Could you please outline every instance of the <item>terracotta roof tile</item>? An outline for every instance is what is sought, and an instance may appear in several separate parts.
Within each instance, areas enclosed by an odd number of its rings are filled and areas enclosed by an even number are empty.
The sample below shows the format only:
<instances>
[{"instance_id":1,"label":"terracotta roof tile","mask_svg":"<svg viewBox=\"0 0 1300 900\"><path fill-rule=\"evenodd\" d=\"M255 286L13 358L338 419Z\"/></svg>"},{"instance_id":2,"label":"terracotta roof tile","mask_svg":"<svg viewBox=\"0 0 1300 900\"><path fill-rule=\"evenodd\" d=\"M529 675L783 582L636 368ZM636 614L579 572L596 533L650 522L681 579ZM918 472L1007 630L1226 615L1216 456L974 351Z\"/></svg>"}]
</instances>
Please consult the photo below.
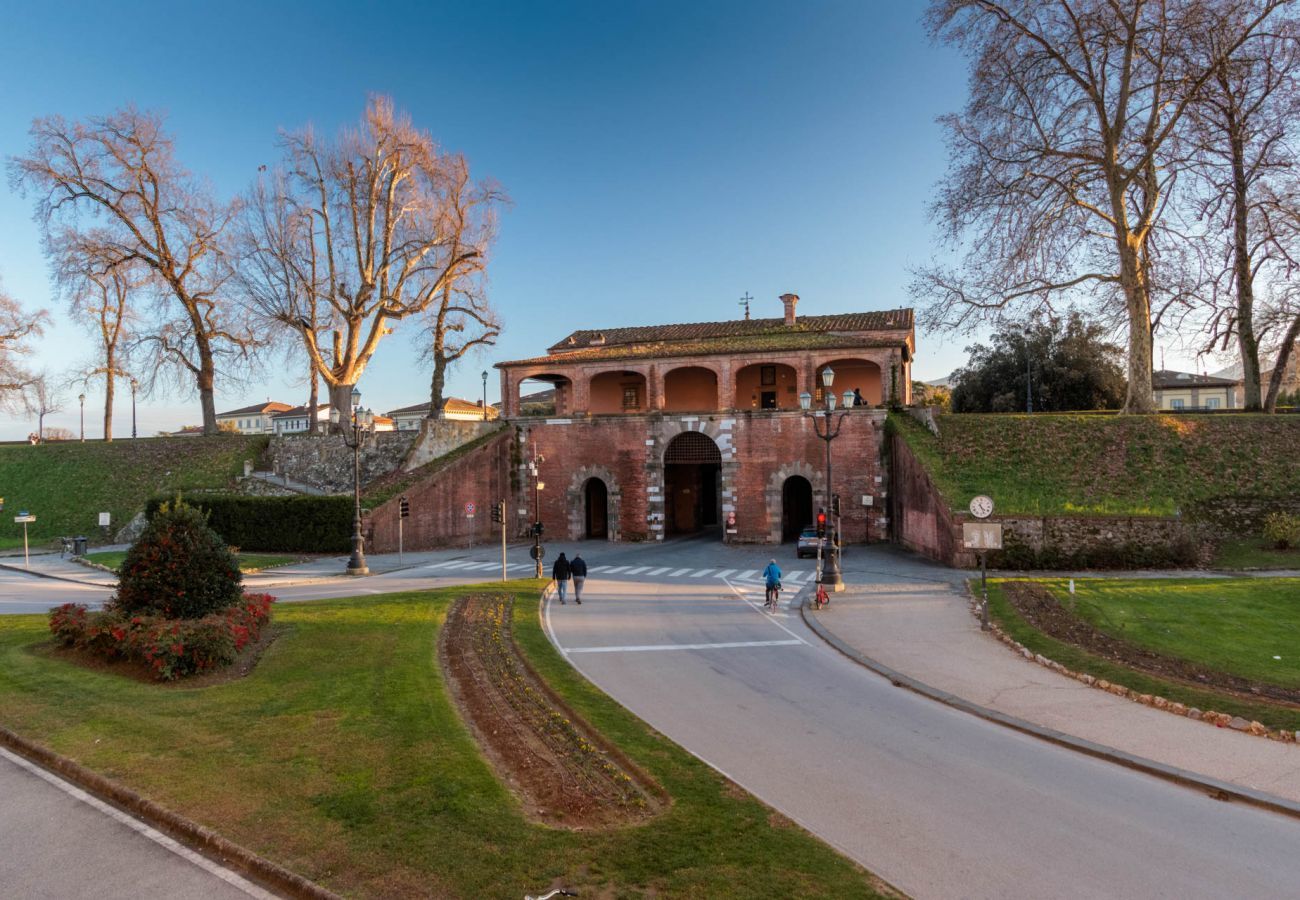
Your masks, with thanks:
<instances>
[{"instance_id":1,"label":"terracotta roof tile","mask_svg":"<svg viewBox=\"0 0 1300 900\"><path fill-rule=\"evenodd\" d=\"M290 405L274 401L266 402L216 414L218 418L259 413L274 413L286 411L290 409Z\"/></svg>"},{"instance_id":2,"label":"terracotta roof tile","mask_svg":"<svg viewBox=\"0 0 1300 900\"><path fill-rule=\"evenodd\" d=\"M1183 387L1231 386L1236 384L1234 380L1212 376L1166 370L1158 370L1153 373L1152 386L1156 389L1173 389Z\"/></svg>"},{"instance_id":3,"label":"terracotta roof tile","mask_svg":"<svg viewBox=\"0 0 1300 900\"><path fill-rule=\"evenodd\" d=\"M900 341L859 335L809 331L782 330L776 333L718 337L712 339L644 342L591 347L538 357L496 363L497 368L518 365L551 363L562 365L574 362L707 355L711 354L831 348L890 348L899 346Z\"/></svg>"}]
</instances>

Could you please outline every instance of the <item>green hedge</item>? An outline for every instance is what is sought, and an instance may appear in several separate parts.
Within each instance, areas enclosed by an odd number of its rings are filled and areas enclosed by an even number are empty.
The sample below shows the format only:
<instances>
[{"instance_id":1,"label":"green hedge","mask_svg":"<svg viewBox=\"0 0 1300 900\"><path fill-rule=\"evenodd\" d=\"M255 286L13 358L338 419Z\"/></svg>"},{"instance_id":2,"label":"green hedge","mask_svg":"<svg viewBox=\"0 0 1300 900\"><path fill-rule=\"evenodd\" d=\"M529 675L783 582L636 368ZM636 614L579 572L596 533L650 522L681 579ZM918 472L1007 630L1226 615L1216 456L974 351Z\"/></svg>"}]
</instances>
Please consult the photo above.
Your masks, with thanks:
<instances>
[{"instance_id":1,"label":"green hedge","mask_svg":"<svg viewBox=\"0 0 1300 900\"><path fill-rule=\"evenodd\" d=\"M353 519L353 502L350 497L336 496L267 497L219 494L190 494L182 497L185 503L203 510L208 516L208 522L227 544L247 551L335 553L350 550ZM162 503L173 498L157 497L147 503L146 514L151 520Z\"/></svg>"}]
</instances>

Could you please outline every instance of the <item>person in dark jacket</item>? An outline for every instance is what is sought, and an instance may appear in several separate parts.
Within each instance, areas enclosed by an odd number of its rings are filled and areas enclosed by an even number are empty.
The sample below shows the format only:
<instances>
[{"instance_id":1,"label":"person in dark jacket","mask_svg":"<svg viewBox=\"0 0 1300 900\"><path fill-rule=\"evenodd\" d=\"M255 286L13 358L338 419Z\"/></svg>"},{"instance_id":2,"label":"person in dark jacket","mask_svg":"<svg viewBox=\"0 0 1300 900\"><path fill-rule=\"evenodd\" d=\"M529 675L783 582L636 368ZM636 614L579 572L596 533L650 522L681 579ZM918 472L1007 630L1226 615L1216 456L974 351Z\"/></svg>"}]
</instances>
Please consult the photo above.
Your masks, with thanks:
<instances>
[{"instance_id":1,"label":"person in dark jacket","mask_svg":"<svg viewBox=\"0 0 1300 900\"><path fill-rule=\"evenodd\" d=\"M571 573L573 578L575 602L580 605L582 592L583 587L587 573L587 564L578 553L575 555L570 564Z\"/></svg>"},{"instance_id":2,"label":"person in dark jacket","mask_svg":"<svg viewBox=\"0 0 1300 900\"><path fill-rule=\"evenodd\" d=\"M571 565L565 554L561 552L553 565L552 572L552 577L556 584L558 597L561 604L565 604L567 588L571 574Z\"/></svg>"}]
</instances>

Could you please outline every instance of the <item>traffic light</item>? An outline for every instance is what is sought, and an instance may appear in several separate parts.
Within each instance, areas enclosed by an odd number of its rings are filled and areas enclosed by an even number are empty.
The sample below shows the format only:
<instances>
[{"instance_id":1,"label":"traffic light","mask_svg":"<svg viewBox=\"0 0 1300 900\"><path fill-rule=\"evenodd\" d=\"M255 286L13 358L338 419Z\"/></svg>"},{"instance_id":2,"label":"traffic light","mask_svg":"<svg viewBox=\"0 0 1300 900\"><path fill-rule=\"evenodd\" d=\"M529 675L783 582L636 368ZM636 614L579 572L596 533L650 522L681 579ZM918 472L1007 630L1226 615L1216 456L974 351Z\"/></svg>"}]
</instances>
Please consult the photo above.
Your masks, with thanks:
<instances>
[{"instance_id":1,"label":"traffic light","mask_svg":"<svg viewBox=\"0 0 1300 900\"><path fill-rule=\"evenodd\" d=\"M816 520L816 524L817 536L820 538L825 536L826 532L826 513L824 509L819 509Z\"/></svg>"},{"instance_id":2,"label":"traffic light","mask_svg":"<svg viewBox=\"0 0 1300 900\"><path fill-rule=\"evenodd\" d=\"M533 534L539 538L543 533L543 522L538 521L533 524Z\"/></svg>"},{"instance_id":3,"label":"traffic light","mask_svg":"<svg viewBox=\"0 0 1300 900\"><path fill-rule=\"evenodd\" d=\"M409 517L410 509L409 502L407 498L404 496L399 499L399 510L400 518L404 519Z\"/></svg>"},{"instance_id":4,"label":"traffic light","mask_svg":"<svg viewBox=\"0 0 1300 900\"><path fill-rule=\"evenodd\" d=\"M491 519L494 524L499 524L503 522L504 505L504 501L499 501L493 505L491 511Z\"/></svg>"},{"instance_id":5,"label":"traffic light","mask_svg":"<svg viewBox=\"0 0 1300 900\"><path fill-rule=\"evenodd\" d=\"M831 500L831 514L836 517L841 516L840 503L840 496L837 494L833 494Z\"/></svg>"}]
</instances>

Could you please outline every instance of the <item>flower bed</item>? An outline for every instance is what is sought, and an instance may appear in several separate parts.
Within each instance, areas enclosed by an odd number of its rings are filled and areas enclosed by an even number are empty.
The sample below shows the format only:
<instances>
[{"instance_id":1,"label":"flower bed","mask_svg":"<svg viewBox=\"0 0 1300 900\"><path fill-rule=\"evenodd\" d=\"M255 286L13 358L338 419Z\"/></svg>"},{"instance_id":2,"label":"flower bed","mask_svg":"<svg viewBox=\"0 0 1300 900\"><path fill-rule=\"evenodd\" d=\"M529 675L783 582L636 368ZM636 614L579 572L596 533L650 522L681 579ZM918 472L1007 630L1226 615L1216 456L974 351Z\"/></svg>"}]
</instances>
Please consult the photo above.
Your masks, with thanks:
<instances>
[{"instance_id":1,"label":"flower bed","mask_svg":"<svg viewBox=\"0 0 1300 900\"><path fill-rule=\"evenodd\" d=\"M57 642L66 647L89 652L110 660L128 660L143 664L158 680L169 680L210 671L231 664L248 644L257 641L269 619L271 606L275 598L266 594L245 594L239 603L201 618L177 619L151 615L128 614L110 605L102 611L90 612L85 605L69 603L54 609L50 615L50 629Z\"/></svg>"}]
</instances>

